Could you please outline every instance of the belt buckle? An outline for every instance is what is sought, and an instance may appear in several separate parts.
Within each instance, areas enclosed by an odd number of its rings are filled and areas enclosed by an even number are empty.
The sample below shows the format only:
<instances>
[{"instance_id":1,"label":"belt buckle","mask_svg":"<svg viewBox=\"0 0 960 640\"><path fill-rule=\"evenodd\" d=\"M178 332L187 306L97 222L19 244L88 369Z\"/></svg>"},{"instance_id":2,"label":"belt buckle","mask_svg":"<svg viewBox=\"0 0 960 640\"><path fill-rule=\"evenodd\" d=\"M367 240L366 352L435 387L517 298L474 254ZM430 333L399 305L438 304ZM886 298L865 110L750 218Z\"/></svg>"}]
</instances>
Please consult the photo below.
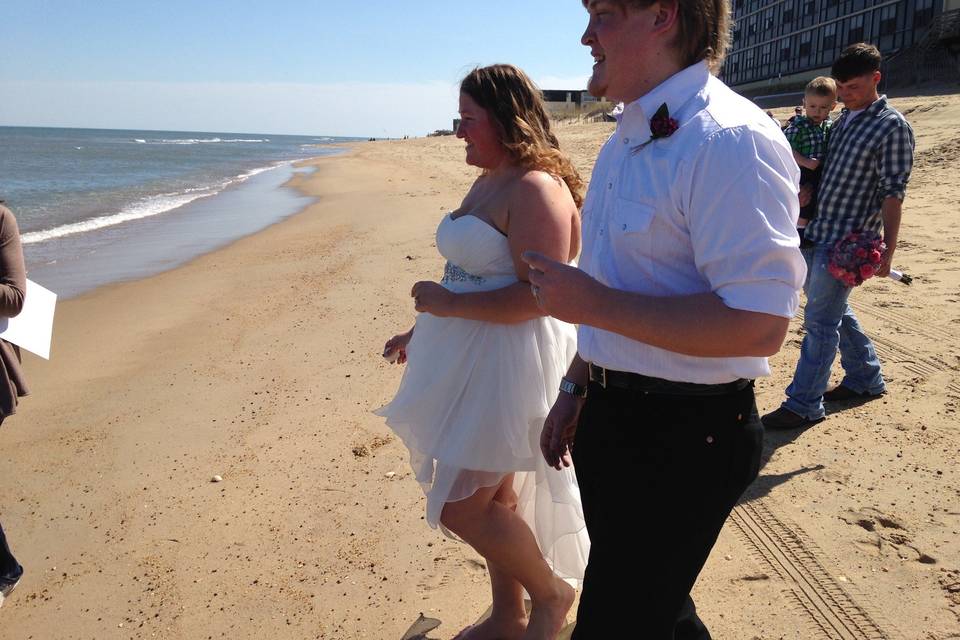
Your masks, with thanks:
<instances>
[{"instance_id":1,"label":"belt buckle","mask_svg":"<svg viewBox=\"0 0 960 640\"><path fill-rule=\"evenodd\" d=\"M606 368L593 365L595 370L597 369L601 372L598 380L596 380L601 387L601 388L606 389L607 387L607 372Z\"/></svg>"}]
</instances>

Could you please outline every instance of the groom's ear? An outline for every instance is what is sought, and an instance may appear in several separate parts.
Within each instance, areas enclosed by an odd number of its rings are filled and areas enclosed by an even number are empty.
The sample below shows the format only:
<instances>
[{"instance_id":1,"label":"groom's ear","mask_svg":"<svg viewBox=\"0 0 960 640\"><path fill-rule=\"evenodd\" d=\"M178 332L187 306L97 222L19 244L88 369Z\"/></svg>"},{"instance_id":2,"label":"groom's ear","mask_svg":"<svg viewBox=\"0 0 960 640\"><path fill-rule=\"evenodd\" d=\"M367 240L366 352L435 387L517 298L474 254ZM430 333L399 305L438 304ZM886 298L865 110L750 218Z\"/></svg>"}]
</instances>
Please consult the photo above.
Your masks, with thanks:
<instances>
[{"instance_id":1,"label":"groom's ear","mask_svg":"<svg viewBox=\"0 0 960 640\"><path fill-rule=\"evenodd\" d=\"M677 22L679 10L679 4L677 0L660 0L651 7L655 12L653 26L656 33L664 33L670 30Z\"/></svg>"}]
</instances>

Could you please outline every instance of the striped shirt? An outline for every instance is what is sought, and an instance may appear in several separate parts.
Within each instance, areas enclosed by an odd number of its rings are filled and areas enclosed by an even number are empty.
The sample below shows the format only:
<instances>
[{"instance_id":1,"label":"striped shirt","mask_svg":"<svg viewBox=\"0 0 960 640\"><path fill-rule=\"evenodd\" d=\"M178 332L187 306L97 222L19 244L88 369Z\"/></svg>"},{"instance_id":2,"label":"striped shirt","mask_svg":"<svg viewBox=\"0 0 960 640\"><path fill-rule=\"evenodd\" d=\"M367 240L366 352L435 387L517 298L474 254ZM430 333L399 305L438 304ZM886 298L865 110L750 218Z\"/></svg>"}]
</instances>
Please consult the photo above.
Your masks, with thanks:
<instances>
[{"instance_id":1,"label":"striped shirt","mask_svg":"<svg viewBox=\"0 0 960 640\"><path fill-rule=\"evenodd\" d=\"M888 105L886 95L882 97L847 124L848 110L844 112L832 127L828 150L818 191L818 216L806 228L806 238L819 244L833 244L853 231L870 230L882 232L881 210L884 199L894 197L903 201L913 164L914 138L913 130L902 114Z\"/></svg>"}]
</instances>

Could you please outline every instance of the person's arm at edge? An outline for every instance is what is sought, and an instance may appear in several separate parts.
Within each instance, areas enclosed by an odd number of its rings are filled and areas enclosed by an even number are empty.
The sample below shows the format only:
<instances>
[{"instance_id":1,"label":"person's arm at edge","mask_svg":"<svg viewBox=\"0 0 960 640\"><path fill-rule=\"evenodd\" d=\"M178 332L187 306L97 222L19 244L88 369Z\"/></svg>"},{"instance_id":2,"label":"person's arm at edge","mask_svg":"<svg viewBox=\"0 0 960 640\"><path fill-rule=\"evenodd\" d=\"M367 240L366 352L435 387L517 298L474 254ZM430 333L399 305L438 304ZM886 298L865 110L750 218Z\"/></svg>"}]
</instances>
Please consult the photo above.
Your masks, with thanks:
<instances>
[{"instance_id":1,"label":"person's arm at edge","mask_svg":"<svg viewBox=\"0 0 960 640\"><path fill-rule=\"evenodd\" d=\"M26 287L26 273L18 225L13 214L5 210L0 204L0 317L13 318L22 311L25 299Z\"/></svg>"}]
</instances>

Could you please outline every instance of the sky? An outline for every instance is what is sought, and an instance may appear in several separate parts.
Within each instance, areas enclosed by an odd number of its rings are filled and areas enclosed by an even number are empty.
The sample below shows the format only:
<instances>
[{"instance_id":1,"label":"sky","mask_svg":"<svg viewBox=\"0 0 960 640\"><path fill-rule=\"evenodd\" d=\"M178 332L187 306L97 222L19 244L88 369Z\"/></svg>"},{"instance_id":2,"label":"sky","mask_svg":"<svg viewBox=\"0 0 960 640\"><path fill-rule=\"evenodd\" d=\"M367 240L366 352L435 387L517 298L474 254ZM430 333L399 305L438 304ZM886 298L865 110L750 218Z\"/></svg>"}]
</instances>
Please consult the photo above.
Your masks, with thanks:
<instances>
[{"instance_id":1,"label":"sky","mask_svg":"<svg viewBox=\"0 0 960 640\"><path fill-rule=\"evenodd\" d=\"M476 0L467 3L448 0L344 0L1 0L0 24L4 25L0 53L0 126L37 126L382 137L415 136L451 126L457 111L457 82L474 66L505 62L522 67L543 89L583 89L593 60L579 41L588 17L579 0Z\"/></svg>"}]
</instances>

